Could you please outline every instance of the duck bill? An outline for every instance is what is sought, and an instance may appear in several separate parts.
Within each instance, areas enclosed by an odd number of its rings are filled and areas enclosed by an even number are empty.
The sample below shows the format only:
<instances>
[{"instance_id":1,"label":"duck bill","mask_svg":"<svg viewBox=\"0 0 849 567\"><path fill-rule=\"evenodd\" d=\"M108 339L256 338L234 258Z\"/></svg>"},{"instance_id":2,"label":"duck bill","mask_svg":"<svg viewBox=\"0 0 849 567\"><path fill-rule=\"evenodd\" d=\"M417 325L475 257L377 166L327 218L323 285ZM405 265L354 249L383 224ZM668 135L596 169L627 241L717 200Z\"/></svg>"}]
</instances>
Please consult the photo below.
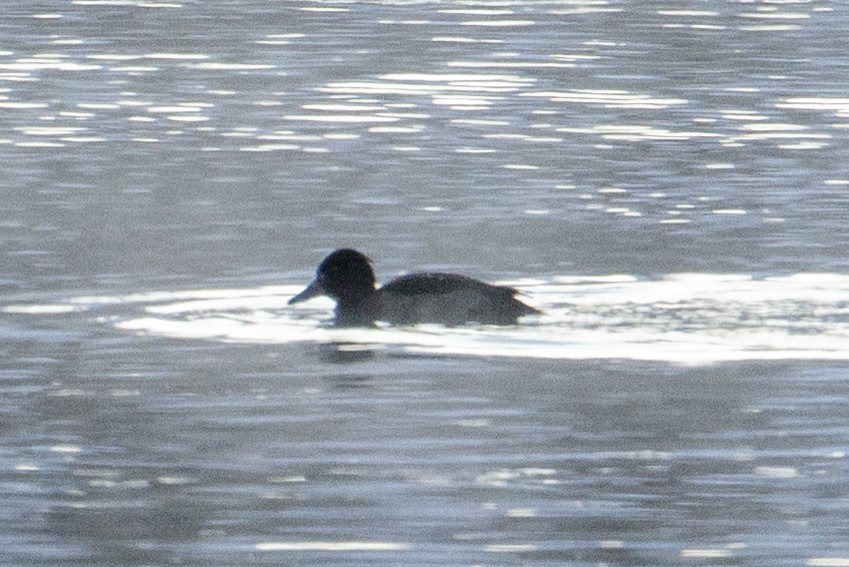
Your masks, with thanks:
<instances>
[{"instance_id":1,"label":"duck bill","mask_svg":"<svg viewBox=\"0 0 849 567\"><path fill-rule=\"evenodd\" d=\"M289 305L305 301L311 298L326 294L324 288L318 280L314 280L301 292L290 299L287 303Z\"/></svg>"}]
</instances>

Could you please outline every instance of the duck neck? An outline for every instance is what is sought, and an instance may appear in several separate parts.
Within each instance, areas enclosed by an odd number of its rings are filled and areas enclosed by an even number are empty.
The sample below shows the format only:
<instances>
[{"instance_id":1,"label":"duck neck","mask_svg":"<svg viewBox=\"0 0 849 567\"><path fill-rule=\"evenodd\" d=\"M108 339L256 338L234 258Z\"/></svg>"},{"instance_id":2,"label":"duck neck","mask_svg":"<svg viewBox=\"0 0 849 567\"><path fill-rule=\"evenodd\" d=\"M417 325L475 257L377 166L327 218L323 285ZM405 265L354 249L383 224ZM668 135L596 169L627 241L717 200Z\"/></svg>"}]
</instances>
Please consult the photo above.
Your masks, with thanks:
<instances>
[{"instance_id":1,"label":"duck neck","mask_svg":"<svg viewBox=\"0 0 849 567\"><path fill-rule=\"evenodd\" d=\"M337 298L337 304L335 312L337 326L346 327L357 327L372 326L375 320L374 307L374 299L375 293L373 287L370 291L361 290L357 293Z\"/></svg>"}]
</instances>

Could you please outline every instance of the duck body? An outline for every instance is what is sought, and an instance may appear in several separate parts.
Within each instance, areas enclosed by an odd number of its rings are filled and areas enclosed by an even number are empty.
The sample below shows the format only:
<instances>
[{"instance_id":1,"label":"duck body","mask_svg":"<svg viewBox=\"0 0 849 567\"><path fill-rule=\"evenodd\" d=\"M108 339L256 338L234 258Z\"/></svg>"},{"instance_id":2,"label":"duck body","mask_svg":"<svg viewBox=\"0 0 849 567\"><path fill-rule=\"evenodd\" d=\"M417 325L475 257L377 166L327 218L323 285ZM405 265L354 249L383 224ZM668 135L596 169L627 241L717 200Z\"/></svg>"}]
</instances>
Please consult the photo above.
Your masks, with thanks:
<instances>
[{"instance_id":1,"label":"duck body","mask_svg":"<svg viewBox=\"0 0 849 567\"><path fill-rule=\"evenodd\" d=\"M327 256L318 267L314 281L303 291L289 300L289 304L297 303L319 295L327 295L336 301L335 325L345 327L370 326L377 321L398 325L411 325L419 323L432 323L453 326L471 322L499 325L515 325L519 317L540 312L515 298L517 290L508 287L491 285L462 275L436 272L415 273L399 277L378 288L368 257L353 249L339 249Z\"/></svg>"}]
</instances>

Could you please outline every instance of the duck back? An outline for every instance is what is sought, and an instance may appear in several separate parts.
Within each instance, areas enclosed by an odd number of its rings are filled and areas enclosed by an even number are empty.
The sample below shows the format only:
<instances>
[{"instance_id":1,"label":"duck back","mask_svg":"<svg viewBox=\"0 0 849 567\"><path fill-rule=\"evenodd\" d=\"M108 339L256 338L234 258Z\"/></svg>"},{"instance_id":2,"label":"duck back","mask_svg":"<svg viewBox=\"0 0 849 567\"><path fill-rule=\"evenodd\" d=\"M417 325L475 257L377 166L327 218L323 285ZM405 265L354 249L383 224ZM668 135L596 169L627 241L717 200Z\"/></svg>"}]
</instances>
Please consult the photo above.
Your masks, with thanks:
<instances>
[{"instance_id":1,"label":"duck back","mask_svg":"<svg viewBox=\"0 0 849 567\"><path fill-rule=\"evenodd\" d=\"M515 324L519 317L539 312L514 298L518 291L509 287L491 285L462 275L441 273L418 273L397 278L378 289L375 298L378 304L375 310L378 319L395 324L436 323L451 325L458 325L468 322L505 325Z\"/></svg>"}]
</instances>

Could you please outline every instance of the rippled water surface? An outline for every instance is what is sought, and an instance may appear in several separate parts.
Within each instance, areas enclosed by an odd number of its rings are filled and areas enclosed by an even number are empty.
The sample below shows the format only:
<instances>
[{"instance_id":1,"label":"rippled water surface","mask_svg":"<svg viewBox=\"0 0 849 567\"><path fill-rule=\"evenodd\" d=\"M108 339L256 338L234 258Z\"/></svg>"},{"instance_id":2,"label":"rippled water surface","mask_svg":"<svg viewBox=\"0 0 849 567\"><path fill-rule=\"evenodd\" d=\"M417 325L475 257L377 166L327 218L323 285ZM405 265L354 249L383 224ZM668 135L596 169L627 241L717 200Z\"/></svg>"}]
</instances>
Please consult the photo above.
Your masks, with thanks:
<instances>
[{"instance_id":1,"label":"rippled water surface","mask_svg":"<svg viewBox=\"0 0 849 567\"><path fill-rule=\"evenodd\" d=\"M764 565L849 566L849 224L849 46L847 5L830 1L637 1L595 0L428 2L42 0L6 6L0 19L0 353L0 565ZM411 269L454 271L516 286L542 314L514 327L331 329L328 300L285 306L329 249L352 246L368 253L382 282Z\"/></svg>"}]
</instances>

